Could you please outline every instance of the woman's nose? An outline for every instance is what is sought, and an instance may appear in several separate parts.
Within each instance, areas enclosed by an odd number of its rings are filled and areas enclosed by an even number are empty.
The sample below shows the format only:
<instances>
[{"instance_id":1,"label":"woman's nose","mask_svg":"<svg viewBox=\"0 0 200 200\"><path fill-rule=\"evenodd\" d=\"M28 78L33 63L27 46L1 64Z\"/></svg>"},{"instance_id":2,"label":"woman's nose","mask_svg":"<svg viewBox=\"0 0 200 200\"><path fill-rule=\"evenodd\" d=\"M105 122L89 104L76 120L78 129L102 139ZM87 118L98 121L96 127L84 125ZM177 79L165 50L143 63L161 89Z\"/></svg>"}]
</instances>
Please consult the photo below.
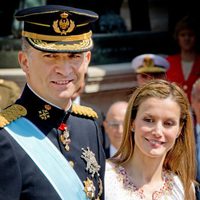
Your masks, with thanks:
<instances>
[{"instance_id":1,"label":"woman's nose","mask_svg":"<svg viewBox=\"0 0 200 200\"><path fill-rule=\"evenodd\" d=\"M152 133L156 136L158 137L162 135L162 130L163 128L161 123L156 123L154 128L153 129Z\"/></svg>"}]
</instances>

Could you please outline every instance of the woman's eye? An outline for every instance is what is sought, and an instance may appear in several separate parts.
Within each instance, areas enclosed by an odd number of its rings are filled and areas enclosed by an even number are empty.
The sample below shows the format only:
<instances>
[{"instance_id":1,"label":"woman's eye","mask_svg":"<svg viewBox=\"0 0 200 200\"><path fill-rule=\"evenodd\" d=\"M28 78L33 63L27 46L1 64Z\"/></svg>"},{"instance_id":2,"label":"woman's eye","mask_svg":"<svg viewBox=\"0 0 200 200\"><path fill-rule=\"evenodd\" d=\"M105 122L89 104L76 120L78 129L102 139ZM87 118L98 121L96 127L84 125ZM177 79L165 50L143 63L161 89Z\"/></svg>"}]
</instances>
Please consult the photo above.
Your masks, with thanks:
<instances>
[{"instance_id":1,"label":"woman's eye","mask_svg":"<svg viewBox=\"0 0 200 200\"><path fill-rule=\"evenodd\" d=\"M166 126L173 126L175 123L172 121L168 121L163 124Z\"/></svg>"},{"instance_id":2,"label":"woman's eye","mask_svg":"<svg viewBox=\"0 0 200 200\"><path fill-rule=\"evenodd\" d=\"M144 121L147 122L152 123L153 121L153 119L149 118L144 118Z\"/></svg>"}]
</instances>

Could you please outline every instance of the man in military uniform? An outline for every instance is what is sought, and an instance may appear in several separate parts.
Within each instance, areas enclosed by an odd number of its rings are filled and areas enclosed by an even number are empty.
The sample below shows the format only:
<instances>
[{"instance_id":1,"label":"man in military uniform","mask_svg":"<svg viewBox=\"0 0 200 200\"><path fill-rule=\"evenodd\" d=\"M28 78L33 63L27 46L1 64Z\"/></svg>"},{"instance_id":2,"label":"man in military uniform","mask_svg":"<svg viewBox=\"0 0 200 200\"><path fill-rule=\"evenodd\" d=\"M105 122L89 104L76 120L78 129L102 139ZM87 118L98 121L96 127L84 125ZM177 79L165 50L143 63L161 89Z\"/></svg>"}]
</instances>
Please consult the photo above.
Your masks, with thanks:
<instances>
[{"instance_id":1,"label":"man in military uniform","mask_svg":"<svg viewBox=\"0 0 200 200\"><path fill-rule=\"evenodd\" d=\"M105 160L104 154L99 137L101 133L100 129L96 122L97 114L90 108L78 105L74 105L71 100L74 92L79 88L82 81L87 70L91 55L90 51L93 45L90 24L98 18L97 14L91 11L69 7L56 5L49 5L47 6L34 7L18 11L14 16L19 20L24 22L24 27L22 33L22 51L19 52L18 59L21 67L26 75L27 82L20 98L11 106L1 112L0 117L0 158L1 156L0 167L1 172L0 179L0 199L13 200L34 200L55 200L104 199L103 191Z\"/></svg>"}]
</instances>

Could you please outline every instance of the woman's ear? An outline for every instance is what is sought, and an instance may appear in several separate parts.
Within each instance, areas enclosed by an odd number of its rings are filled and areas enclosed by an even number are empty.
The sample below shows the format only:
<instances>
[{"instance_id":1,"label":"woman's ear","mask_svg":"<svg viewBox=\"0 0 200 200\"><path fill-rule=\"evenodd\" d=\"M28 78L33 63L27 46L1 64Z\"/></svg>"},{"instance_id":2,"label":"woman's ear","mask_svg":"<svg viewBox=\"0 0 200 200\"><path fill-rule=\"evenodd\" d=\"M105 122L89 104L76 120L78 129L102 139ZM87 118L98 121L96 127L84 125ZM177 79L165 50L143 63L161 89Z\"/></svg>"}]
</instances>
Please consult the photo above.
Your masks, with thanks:
<instances>
[{"instance_id":1,"label":"woman's ear","mask_svg":"<svg viewBox=\"0 0 200 200\"><path fill-rule=\"evenodd\" d=\"M135 132L135 125L134 120L131 125L131 131L134 132Z\"/></svg>"}]
</instances>

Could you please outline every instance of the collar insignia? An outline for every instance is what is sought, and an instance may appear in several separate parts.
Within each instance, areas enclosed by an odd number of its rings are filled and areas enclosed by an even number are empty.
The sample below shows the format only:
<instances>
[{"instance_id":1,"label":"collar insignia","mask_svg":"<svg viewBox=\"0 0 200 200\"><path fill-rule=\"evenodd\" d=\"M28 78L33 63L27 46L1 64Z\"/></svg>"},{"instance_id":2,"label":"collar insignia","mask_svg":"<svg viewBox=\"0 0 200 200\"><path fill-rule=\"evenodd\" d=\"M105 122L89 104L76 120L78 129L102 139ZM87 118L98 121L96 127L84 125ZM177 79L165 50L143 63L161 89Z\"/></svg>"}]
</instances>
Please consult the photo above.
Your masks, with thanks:
<instances>
[{"instance_id":1,"label":"collar insignia","mask_svg":"<svg viewBox=\"0 0 200 200\"><path fill-rule=\"evenodd\" d=\"M44 109L43 109L37 112L39 112L39 117L43 120L48 120L46 119L50 118L49 110L51 110L51 106L47 104L45 106L44 104Z\"/></svg>"},{"instance_id":2,"label":"collar insignia","mask_svg":"<svg viewBox=\"0 0 200 200\"><path fill-rule=\"evenodd\" d=\"M59 20L57 20L53 22L53 28L56 33L60 33L62 35L67 35L67 33L69 33L73 31L75 27L75 25L74 21L68 19L68 15L69 16L66 12L64 12L60 15L61 19Z\"/></svg>"},{"instance_id":3,"label":"collar insignia","mask_svg":"<svg viewBox=\"0 0 200 200\"><path fill-rule=\"evenodd\" d=\"M2 128L10 123L15 120L21 117L26 115L27 114L27 110L22 106L18 104L13 104L13 105L7 108L0 113L0 127Z\"/></svg>"},{"instance_id":4,"label":"collar insignia","mask_svg":"<svg viewBox=\"0 0 200 200\"><path fill-rule=\"evenodd\" d=\"M90 199L94 199L95 195L95 190L96 190L92 180L90 180L87 176L87 180L85 181L84 182L84 190L86 194L86 196Z\"/></svg>"},{"instance_id":5,"label":"collar insignia","mask_svg":"<svg viewBox=\"0 0 200 200\"><path fill-rule=\"evenodd\" d=\"M96 172L99 177L99 175L98 171L100 170L100 164L99 166L96 160L95 155L92 151L91 152L89 147L88 146L86 151L83 147L82 150L83 151L81 157L82 158L86 161L87 164L86 167L87 172L88 170L92 175L93 178Z\"/></svg>"}]
</instances>

